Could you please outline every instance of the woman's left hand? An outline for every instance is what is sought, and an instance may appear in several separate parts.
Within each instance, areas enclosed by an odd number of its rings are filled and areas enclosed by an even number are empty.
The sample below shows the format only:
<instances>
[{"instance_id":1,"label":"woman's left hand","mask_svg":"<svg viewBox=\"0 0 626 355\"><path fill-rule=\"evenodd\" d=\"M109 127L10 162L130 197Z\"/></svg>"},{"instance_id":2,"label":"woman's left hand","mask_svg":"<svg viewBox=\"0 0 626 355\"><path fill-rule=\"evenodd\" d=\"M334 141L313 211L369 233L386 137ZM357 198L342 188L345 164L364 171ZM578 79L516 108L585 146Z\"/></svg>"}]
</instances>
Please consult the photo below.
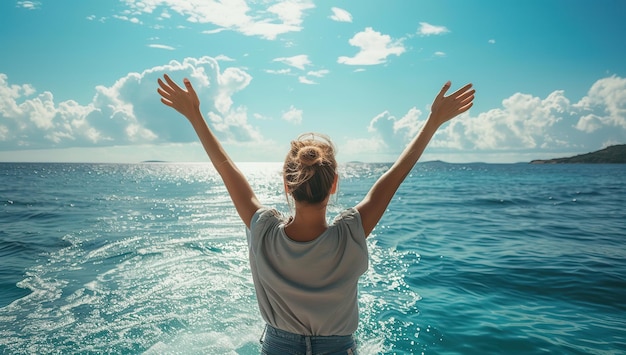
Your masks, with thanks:
<instances>
[{"instance_id":1,"label":"woman's left hand","mask_svg":"<svg viewBox=\"0 0 626 355\"><path fill-rule=\"evenodd\" d=\"M159 78L158 83L160 87L157 90L161 97L161 102L166 105L173 108L186 117L191 120L194 117L198 116L200 103L197 95L193 87L187 77L183 80L186 90L185 90L180 87L166 74L164 76L165 82Z\"/></svg>"}]
</instances>

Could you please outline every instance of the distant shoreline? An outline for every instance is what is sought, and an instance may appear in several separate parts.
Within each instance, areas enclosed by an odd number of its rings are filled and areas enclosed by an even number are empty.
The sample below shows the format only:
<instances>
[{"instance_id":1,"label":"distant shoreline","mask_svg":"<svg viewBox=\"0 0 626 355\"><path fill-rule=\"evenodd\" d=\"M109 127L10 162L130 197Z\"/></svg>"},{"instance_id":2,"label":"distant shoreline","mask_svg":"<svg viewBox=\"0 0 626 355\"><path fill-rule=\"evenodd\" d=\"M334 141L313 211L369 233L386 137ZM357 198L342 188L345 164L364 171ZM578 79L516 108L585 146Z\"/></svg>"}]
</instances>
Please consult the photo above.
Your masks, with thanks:
<instances>
[{"instance_id":1,"label":"distant shoreline","mask_svg":"<svg viewBox=\"0 0 626 355\"><path fill-rule=\"evenodd\" d=\"M538 159L526 162L521 161L508 163L494 163L475 161L477 162L455 163L451 163L440 160L419 161L418 164L521 164L562 164L566 163L571 164L626 164L626 143L619 145L615 145L596 151L575 156L547 159ZM20 163L24 164L28 163L33 164L210 164L210 161L195 162L173 161L154 159L150 159L137 162L111 162L51 161L0 161L0 164L11 164ZM340 163L345 165L362 164L393 164L393 162L364 162L355 160ZM283 162L258 162L243 161L235 163L242 164L272 163L281 164Z\"/></svg>"},{"instance_id":2,"label":"distant shoreline","mask_svg":"<svg viewBox=\"0 0 626 355\"><path fill-rule=\"evenodd\" d=\"M626 164L626 144L621 145L616 145L610 146L601 150L569 157L549 159L545 160L532 160L529 164L561 164L565 163L574 164L578 163L595 164Z\"/></svg>"}]
</instances>

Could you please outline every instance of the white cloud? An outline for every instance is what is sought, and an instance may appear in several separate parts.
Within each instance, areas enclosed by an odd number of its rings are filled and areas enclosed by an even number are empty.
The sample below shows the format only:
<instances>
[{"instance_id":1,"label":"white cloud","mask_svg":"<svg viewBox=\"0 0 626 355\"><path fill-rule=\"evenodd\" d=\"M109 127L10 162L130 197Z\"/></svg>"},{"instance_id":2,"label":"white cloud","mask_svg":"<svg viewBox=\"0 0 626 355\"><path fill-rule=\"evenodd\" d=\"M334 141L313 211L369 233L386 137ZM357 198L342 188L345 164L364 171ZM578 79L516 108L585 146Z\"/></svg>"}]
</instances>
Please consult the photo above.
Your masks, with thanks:
<instances>
[{"instance_id":1,"label":"white cloud","mask_svg":"<svg viewBox=\"0 0 626 355\"><path fill-rule=\"evenodd\" d=\"M220 33L226 30L225 28L217 28L219 29L209 30L205 30L200 33L207 34L215 34Z\"/></svg>"},{"instance_id":2,"label":"white cloud","mask_svg":"<svg viewBox=\"0 0 626 355\"><path fill-rule=\"evenodd\" d=\"M488 40L488 43L491 44L495 44L496 42L496 40L495 39L492 39Z\"/></svg>"},{"instance_id":3,"label":"white cloud","mask_svg":"<svg viewBox=\"0 0 626 355\"><path fill-rule=\"evenodd\" d=\"M312 71L307 72L307 75L321 78L325 76L329 73L329 70L323 69L322 70Z\"/></svg>"},{"instance_id":4,"label":"white cloud","mask_svg":"<svg viewBox=\"0 0 626 355\"><path fill-rule=\"evenodd\" d=\"M56 114L56 110L54 106L52 94L49 92L44 92L36 97L25 102L20 105L20 109L24 112L28 112L30 121L39 129L47 130L53 127L53 120Z\"/></svg>"},{"instance_id":5,"label":"white cloud","mask_svg":"<svg viewBox=\"0 0 626 355\"><path fill-rule=\"evenodd\" d=\"M517 93L502 101L502 107L492 109L474 116L466 113L447 124L438 131L429 146L433 148L449 148L467 151L521 151L540 150L544 152L568 148L585 148L589 150L598 149L609 142L626 142L626 79L614 76L598 80L591 88L586 96L576 103L571 103L562 90L554 91L543 99L532 95ZM412 108L399 120L387 111L373 117L367 129L391 151L400 151L417 132L423 123L420 111Z\"/></svg>"},{"instance_id":6,"label":"white cloud","mask_svg":"<svg viewBox=\"0 0 626 355\"><path fill-rule=\"evenodd\" d=\"M591 133L603 127L602 118L593 114L589 114L581 117L578 121L575 127L579 130L584 132Z\"/></svg>"},{"instance_id":7,"label":"white cloud","mask_svg":"<svg viewBox=\"0 0 626 355\"><path fill-rule=\"evenodd\" d=\"M6 75L0 73L0 148L5 149L14 149L19 146L23 149L122 145L131 144L169 142L192 142L198 140L185 119L173 110L159 103L159 97L156 92L157 80L165 72L180 83L183 77L190 78L199 96L203 98L202 107L211 121L216 122L214 132L227 142L256 142L262 140L261 135L247 121L247 109L242 106L234 106L231 96L247 87L251 79L250 75L238 68L230 68L220 71L217 60L208 57L186 59L182 62L173 61L166 65L152 68L139 73L130 73L116 81L111 87L97 86L93 101L84 106L72 100L56 103L52 93L47 91L37 94L30 85L10 85Z\"/></svg>"},{"instance_id":8,"label":"white cloud","mask_svg":"<svg viewBox=\"0 0 626 355\"><path fill-rule=\"evenodd\" d=\"M580 119L589 122L593 120L598 121L591 126L587 125L587 129L583 129L584 123L579 122L581 127L579 129L584 131L590 129L594 131L598 125L605 126L610 126L618 128L626 129L626 78L613 76L599 80L593 84L586 97L580 100L575 106L588 114Z\"/></svg>"},{"instance_id":9,"label":"white cloud","mask_svg":"<svg viewBox=\"0 0 626 355\"><path fill-rule=\"evenodd\" d=\"M282 115L282 119L293 124L299 124L303 121L302 120L303 111L295 108L294 106L291 106L289 110Z\"/></svg>"},{"instance_id":10,"label":"white cloud","mask_svg":"<svg viewBox=\"0 0 626 355\"><path fill-rule=\"evenodd\" d=\"M342 56L338 58L338 63L350 65L373 65L385 63L388 56L392 54L398 56L406 51L400 40L393 41L390 36L381 34L380 32L374 31L370 26L363 31L356 34L349 40L350 45L360 48L360 51L353 57Z\"/></svg>"},{"instance_id":11,"label":"white cloud","mask_svg":"<svg viewBox=\"0 0 626 355\"><path fill-rule=\"evenodd\" d=\"M435 57L445 57L446 55L446 53L441 51L436 51L434 54Z\"/></svg>"},{"instance_id":12,"label":"white cloud","mask_svg":"<svg viewBox=\"0 0 626 355\"><path fill-rule=\"evenodd\" d=\"M305 76L299 76L298 79L299 82L303 84L313 85L317 83L309 79Z\"/></svg>"},{"instance_id":13,"label":"white cloud","mask_svg":"<svg viewBox=\"0 0 626 355\"><path fill-rule=\"evenodd\" d=\"M159 19L167 19L171 18L171 14L166 10L164 10L161 12L161 16L160 14Z\"/></svg>"},{"instance_id":14,"label":"white cloud","mask_svg":"<svg viewBox=\"0 0 626 355\"><path fill-rule=\"evenodd\" d=\"M307 72L307 76L299 76L298 80L299 80L300 83L307 84L316 84L318 83L308 78L308 76L312 76L314 77L321 78L328 74L330 70L323 69L321 70L311 71Z\"/></svg>"},{"instance_id":15,"label":"white cloud","mask_svg":"<svg viewBox=\"0 0 626 355\"><path fill-rule=\"evenodd\" d=\"M266 73L280 75L286 75L291 74L291 69L289 68L286 69L274 70L269 69L265 70Z\"/></svg>"},{"instance_id":16,"label":"white cloud","mask_svg":"<svg viewBox=\"0 0 626 355\"><path fill-rule=\"evenodd\" d=\"M226 61L231 62L236 60L225 55L219 55L215 57L215 60L220 61Z\"/></svg>"},{"instance_id":17,"label":"white cloud","mask_svg":"<svg viewBox=\"0 0 626 355\"><path fill-rule=\"evenodd\" d=\"M526 94L517 93L502 101L503 107L487 111L471 118L467 114L463 119L454 121L442 131L441 139L439 143L440 147L454 147L464 149L495 150L551 148L559 148L567 146L572 137L566 136L572 132L573 122L572 118L575 113L568 99L563 95L563 91L555 91L543 99Z\"/></svg>"},{"instance_id":18,"label":"white cloud","mask_svg":"<svg viewBox=\"0 0 626 355\"><path fill-rule=\"evenodd\" d=\"M352 15L347 11L343 9L335 7L331 7L332 14L329 18L335 21L342 22L352 22Z\"/></svg>"},{"instance_id":19,"label":"white cloud","mask_svg":"<svg viewBox=\"0 0 626 355\"><path fill-rule=\"evenodd\" d=\"M305 70L305 66L310 65L311 65L311 63L307 55L295 55L297 56L289 57L284 57L276 58L272 61L274 62L278 62L297 68L301 70Z\"/></svg>"},{"instance_id":20,"label":"white cloud","mask_svg":"<svg viewBox=\"0 0 626 355\"><path fill-rule=\"evenodd\" d=\"M159 103L155 80L167 71L179 84L183 77L189 77L202 100L202 111L216 135L226 144L243 149L265 141L260 131L249 123L247 107L234 104L233 96L247 88L253 78L245 71L235 66L221 70L215 58L203 57L185 59L124 76L110 86L97 86L92 100L84 105L72 100L56 101L52 92L35 90L30 84L11 84L7 75L0 73L0 151L81 147L143 146L165 143L182 143L197 142L197 138L186 120L173 110ZM482 112L465 114L440 129L429 146L430 153L450 149L471 154L487 153L505 156L511 152L537 152L536 157L542 157L552 151L591 151L613 143L626 143L626 78L611 76L595 82L584 97L573 102L559 89L544 97L521 93L517 93L503 100L501 106ZM420 129L427 115L415 107L395 116L389 110L375 116L369 123L370 138L345 137L346 146L342 150L342 159L348 156L353 160L352 152L366 154L371 160L384 161L394 158ZM292 106L280 116L289 123L300 124L303 120L303 111ZM328 75L326 70L307 71L304 81ZM265 117L255 114L256 123Z\"/></svg>"},{"instance_id":21,"label":"white cloud","mask_svg":"<svg viewBox=\"0 0 626 355\"><path fill-rule=\"evenodd\" d=\"M30 85L27 84L23 85L9 85L7 75L0 73L0 111L4 117L11 118L17 118L21 113L16 100L22 97L28 97L35 93L35 89Z\"/></svg>"},{"instance_id":22,"label":"white cloud","mask_svg":"<svg viewBox=\"0 0 626 355\"><path fill-rule=\"evenodd\" d=\"M171 50L175 50L175 48L171 46L159 44L149 44L148 47L153 48L160 49Z\"/></svg>"},{"instance_id":23,"label":"white cloud","mask_svg":"<svg viewBox=\"0 0 626 355\"><path fill-rule=\"evenodd\" d=\"M253 115L253 119L254 118L258 120L271 120L271 118L269 117L267 117L259 113L254 113Z\"/></svg>"},{"instance_id":24,"label":"white cloud","mask_svg":"<svg viewBox=\"0 0 626 355\"><path fill-rule=\"evenodd\" d=\"M414 107L409 110L404 116L398 119L389 112L385 111L373 118L370 122L368 127L368 131L378 138L388 147L393 151L400 151L404 146L419 130L424 122L419 121L422 112Z\"/></svg>"},{"instance_id":25,"label":"white cloud","mask_svg":"<svg viewBox=\"0 0 626 355\"><path fill-rule=\"evenodd\" d=\"M186 18L188 22L196 24L211 24L223 29L233 30L249 36L258 36L273 41L278 35L301 30L304 15L306 11L315 7L312 0L291 0L252 2L248 3L241 0L226 1L218 0L123 0L131 14L139 15L145 13L152 14L156 9L165 8L163 11L176 13Z\"/></svg>"},{"instance_id":26,"label":"white cloud","mask_svg":"<svg viewBox=\"0 0 626 355\"><path fill-rule=\"evenodd\" d=\"M106 17L102 17L98 18L94 15L90 15L86 17L87 20L92 21L96 21L96 20L102 23L104 23L107 19Z\"/></svg>"},{"instance_id":27,"label":"white cloud","mask_svg":"<svg viewBox=\"0 0 626 355\"><path fill-rule=\"evenodd\" d=\"M114 18L121 20L130 22L136 24L144 24L136 17L131 17L124 15L113 15Z\"/></svg>"},{"instance_id":28,"label":"white cloud","mask_svg":"<svg viewBox=\"0 0 626 355\"><path fill-rule=\"evenodd\" d=\"M36 10L41 8L41 2L35 1L18 1L17 3L17 7L26 8L24 9L32 10Z\"/></svg>"},{"instance_id":29,"label":"white cloud","mask_svg":"<svg viewBox=\"0 0 626 355\"><path fill-rule=\"evenodd\" d=\"M424 22L420 22L420 26L417 31L418 34L422 36L438 35L450 32L445 26L437 26Z\"/></svg>"},{"instance_id":30,"label":"white cloud","mask_svg":"<svg viewBox=\"0 0 626 355\"><path fill-rule=\"evenodd\" d=\"M244 71L238 68L232 68L232 67L224 70L222 74L217 76L219 86L218 88L216 97L214 98L215 106L220 113L226 114L231 109L232 101L232 95L248 86L252 78L251 76Z\"/></svg>"},{"instance_id":31,"label":"white cloud","mask_svg":"<svg viewBox=\"0 0 626 355\"><path fill-rule=\"evenodd\" d=\"M283 63L299 69L304 70L306 65L312 65L305 54L304 55L286 58L277 58L272 61ZM298 81L303 84L307 84L312 85L318 83L308 77L310 76L318 78L322 78L330 72L324 68L320 70L309 71L304 75L298 75ZM291 68L277 70L269 69L263 70L268 74L297 76L297 74L292 71Z\"/></svg>"}]
</instances>

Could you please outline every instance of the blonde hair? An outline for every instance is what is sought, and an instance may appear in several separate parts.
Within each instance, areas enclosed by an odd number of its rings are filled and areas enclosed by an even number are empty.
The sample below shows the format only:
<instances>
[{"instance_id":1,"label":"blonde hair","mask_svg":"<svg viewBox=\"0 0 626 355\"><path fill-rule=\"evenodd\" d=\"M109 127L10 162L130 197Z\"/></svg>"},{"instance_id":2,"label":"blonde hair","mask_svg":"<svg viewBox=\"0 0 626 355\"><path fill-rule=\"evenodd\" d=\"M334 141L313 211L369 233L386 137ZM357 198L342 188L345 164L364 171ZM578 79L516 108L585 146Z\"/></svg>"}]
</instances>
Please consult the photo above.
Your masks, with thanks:
<instances>
[{"instance_id":1,"label":"blonde hair","mask_svg":"<svg viewBox=\"0 0 626 355\"><path fill-rule=\"evenodd\" d=\"M316 133L306 133L299 136L297 139L292 141L290 150L286 156L283 168L283 174L288 194L292 196L294 200L313 204L321 202L330 194L335 178L337 167L337 163L335 159L335 148L329 137L325 135Z\"/></svg>"}]
</instances>

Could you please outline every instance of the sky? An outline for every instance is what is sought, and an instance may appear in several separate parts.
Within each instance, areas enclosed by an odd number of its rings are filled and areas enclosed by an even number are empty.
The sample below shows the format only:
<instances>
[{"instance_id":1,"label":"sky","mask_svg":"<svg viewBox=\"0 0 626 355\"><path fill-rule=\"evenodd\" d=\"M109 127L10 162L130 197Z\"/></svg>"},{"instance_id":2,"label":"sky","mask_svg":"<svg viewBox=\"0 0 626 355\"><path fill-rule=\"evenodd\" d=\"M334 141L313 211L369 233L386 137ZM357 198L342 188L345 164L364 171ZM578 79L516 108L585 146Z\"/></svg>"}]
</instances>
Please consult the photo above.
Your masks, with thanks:
<instances>
[{"instance_id":1,"label":"sky","mask_svg":"<svg viewBox=\"0 0 626 355\"><path fill-rule=\"evenodd\" d=\"M237 162L283 161L291 140L305 132L327 133L338 147L338 161L393 162L428 118L430 104L445 82L452 81L452 91L471 81L477 91L473 108L440 128L423 155L422 161L510 163L575 155L626 142L626 0L469 1L459 0L375 0L355 1L269 0L172 0L26 1L4 0L0 4L0 162L98 162L133 163L148 160L203 162L209 161L187 119L158 101L157 79L167 72L177 82L188 76L199 96L203 115L232 158Z\"/></svg>"}]
</instances>

